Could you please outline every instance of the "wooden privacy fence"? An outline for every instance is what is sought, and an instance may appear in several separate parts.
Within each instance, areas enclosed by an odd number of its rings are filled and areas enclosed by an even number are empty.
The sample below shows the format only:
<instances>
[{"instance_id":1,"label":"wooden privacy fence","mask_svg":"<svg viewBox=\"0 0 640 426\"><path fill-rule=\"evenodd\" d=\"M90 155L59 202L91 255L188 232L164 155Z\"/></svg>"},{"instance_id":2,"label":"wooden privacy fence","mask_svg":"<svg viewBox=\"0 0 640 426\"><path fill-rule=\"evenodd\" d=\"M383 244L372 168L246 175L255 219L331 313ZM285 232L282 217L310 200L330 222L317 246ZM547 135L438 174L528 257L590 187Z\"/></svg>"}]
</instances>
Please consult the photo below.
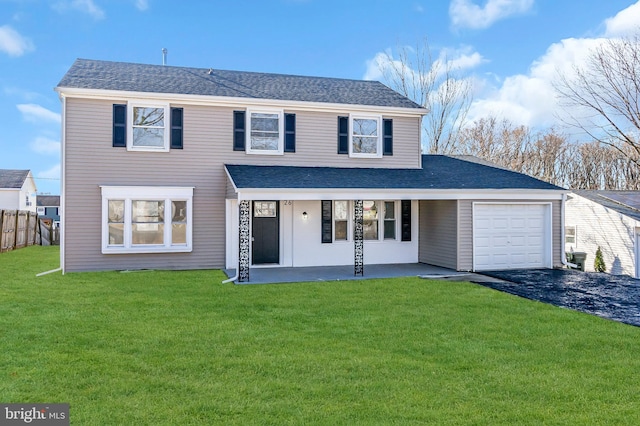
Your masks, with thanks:
<instances>
[{"instance_id":1,"label":"wooden privacy fence","mask_svg":"<svg viewBox=\"0 0 640 426\"><path fill-rule=\"evenodd\" d=\"M59 230L49 223L39 218L36 213L27 211L17 210L0 210L0 253L33 245L51 245L59 243Z\"/></svg>"}]
</instances>

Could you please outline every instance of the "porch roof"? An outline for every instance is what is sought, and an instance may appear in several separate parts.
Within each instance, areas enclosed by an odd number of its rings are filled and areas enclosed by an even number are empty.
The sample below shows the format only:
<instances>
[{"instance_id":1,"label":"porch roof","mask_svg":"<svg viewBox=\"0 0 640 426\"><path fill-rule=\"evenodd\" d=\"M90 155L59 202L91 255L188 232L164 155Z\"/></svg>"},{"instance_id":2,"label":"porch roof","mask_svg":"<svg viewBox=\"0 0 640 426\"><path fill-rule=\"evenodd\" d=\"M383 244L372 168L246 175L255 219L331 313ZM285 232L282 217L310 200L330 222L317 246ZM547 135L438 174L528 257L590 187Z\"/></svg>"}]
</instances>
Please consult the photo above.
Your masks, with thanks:
<instances>
[{"instance_id":1,"label":"porch roof","mask_svg":"<svg viewBox=\"0 0 640 426\"><path fill-rule=\"evenodd\" d=\"M509 189L522 190L565 190L562 188L520 173L480 163L442 155L422 155L422 169L358 168L276 166L236 165L224 165L236 189L396 189L416 190L423 189L444 190L448 189L461 190Z\"/></svg>"}]
</instances>

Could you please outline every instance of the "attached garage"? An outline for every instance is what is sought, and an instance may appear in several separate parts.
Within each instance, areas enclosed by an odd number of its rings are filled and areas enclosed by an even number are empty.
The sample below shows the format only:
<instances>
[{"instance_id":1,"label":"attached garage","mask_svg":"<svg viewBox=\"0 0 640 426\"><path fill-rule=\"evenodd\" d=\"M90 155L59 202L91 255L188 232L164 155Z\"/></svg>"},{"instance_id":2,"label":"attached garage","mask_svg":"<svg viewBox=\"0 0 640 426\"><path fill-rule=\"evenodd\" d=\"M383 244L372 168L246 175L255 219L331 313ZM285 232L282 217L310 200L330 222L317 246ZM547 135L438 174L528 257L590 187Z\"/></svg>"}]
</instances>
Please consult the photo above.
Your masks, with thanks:
<instances>
[{"instance_id":1,"label":"attached garage","mask_svg":"<svg viewBox=\"0 0 640 426\"><path fill-rule=\"evenodd\" d=\"M473 206L473 269L478 271L485 270L517 269L524 268L552 268L552 236L551 203L485 203L475 202Z\"/></svg>"}]
</instances>

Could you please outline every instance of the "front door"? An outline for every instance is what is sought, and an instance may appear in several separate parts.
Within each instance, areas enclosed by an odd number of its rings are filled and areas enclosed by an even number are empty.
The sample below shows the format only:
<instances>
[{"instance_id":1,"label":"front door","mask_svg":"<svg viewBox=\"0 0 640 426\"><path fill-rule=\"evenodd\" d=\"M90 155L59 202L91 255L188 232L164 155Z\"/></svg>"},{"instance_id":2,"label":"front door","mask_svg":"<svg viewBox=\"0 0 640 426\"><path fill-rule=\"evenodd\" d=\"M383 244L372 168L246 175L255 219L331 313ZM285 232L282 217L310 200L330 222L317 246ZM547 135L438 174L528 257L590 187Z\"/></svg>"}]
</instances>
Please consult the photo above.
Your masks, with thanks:
<instances>
[{"instance_id":1,"label":"front door","mask_svg":"<svg viewBox=\"0 0 640 426\"><path fill-rule=\"evenodd\" d=\"M252 238L252 262L254 265L261 264L279 264L279 201L253 201Z\"/></svg>"}]
</instances>

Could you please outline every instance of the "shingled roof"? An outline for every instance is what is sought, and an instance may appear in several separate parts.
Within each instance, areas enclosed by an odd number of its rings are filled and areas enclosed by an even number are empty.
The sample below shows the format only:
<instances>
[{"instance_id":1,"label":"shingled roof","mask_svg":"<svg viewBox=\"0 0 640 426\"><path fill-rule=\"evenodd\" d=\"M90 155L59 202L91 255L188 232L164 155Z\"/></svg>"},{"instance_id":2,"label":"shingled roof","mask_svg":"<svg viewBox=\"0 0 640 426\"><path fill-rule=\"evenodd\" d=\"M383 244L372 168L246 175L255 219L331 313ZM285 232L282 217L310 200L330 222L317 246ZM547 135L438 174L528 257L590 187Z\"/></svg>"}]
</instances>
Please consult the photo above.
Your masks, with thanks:
<instances>
[{"instance_id":1,"label":"shingled roof","mask_svg":"<svg viewBox=\"0 0 640 426\"><path fill-rule=\"evenodd\" d=\"M225 166L237 188L252 189L403 189L516 189L541 190L564 190L559 187L523 174L504 169L442 155L422 155L422 169L353 168L316 167L274 166L230 165Z\"/></svg>"},{"instance_id":2,"label":"shingled roof","mask_svg":"<svg viewBox=\"0 0 640 426\"><path fill-rule=\"evenodd\" d=\"M251 72L127 63L82 59L77 59L57 86L62 91L67 88L178 94L311 102L422 109L419 105L377 81L370 81Z\"/></svg>"},{"instance_id":3,"label":"shingled roof","mask_svg":"<svg viewBox=\"0 0 640 426\"><path fill-rule=\"evenodd\" d=\"M31 170L20 170L0 169L0 189L20 189L23 185L30 171Z\"/></svg>"},{"instance_id":4,"label":"shingled roof","mask_svg":"<svg viewBox=\"0 0 640 426\"><path fill-rule=\"evenodd\" d=\"M624 191L602 190L573 190L574 193L599 204L605 207L636 220L640 221L640 191Z\"/></svg>"}]
</instances>

